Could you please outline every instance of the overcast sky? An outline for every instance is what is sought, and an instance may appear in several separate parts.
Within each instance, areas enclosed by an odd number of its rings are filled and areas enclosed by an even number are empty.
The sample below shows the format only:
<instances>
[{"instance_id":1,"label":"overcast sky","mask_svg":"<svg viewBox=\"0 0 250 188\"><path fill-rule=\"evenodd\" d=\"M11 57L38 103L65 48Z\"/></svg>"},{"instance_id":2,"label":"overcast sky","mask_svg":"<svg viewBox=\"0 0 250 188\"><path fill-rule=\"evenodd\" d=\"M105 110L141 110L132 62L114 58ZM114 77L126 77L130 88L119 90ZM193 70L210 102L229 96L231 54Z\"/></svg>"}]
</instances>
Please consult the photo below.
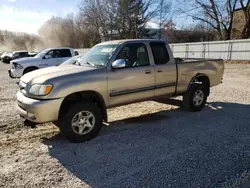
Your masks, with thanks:
<instances>
[{"instance_id":1,"label":"overcast sky","mask_svg":"<svg viewBox=\"0 0 250 188\"><path fill-rule=\"evenodd\" d=\"M6 30L24 32L36 34L41 25L52 16L63 16L69 13L77 11L77 6L80 0L0 0L0 14L1 12L0 21L0 30Z\"/></svg>"},{"instance_id":2,"label":"overcast sky","mask_svg":"<svg viewBox=\"0 0 250 188\"><path fill-rule=\"evenodd\" d=\"M0 0L0 14L1 12L0 21L0 30L8 30L12 31L25 32L35 34L37 34L38 30L42 24L52 16L64 16L72 12L76 13L78 10L78 5L81 0ZM174 15L174 21L177 27L178 28L189 25L193 23L192 19L184 15ZM173 1L173 7L180 6L177 2ZM149 25L154 28L158 26L152 22Z\"/></svg>"},{"instance_id":3,"label":"overcast sky","mask_svg":"<svg viewBox=\"0 0 250 188\"><path fill-rule=\"evenodd\" d=\"M78 7L80 0L0 0L0 14L1 12L0 20L0 30L7 30L12 31L25 32L33 34L37 34L38 30L42 24L46 21L52 16L64 16L69 13L78 11ZM183 19L179 19L177 26L181 26L187 22L187 20L183 21ZM154 23L150 21L149 25L154 28L158 26Z\"/></svg>"}]
</instances>

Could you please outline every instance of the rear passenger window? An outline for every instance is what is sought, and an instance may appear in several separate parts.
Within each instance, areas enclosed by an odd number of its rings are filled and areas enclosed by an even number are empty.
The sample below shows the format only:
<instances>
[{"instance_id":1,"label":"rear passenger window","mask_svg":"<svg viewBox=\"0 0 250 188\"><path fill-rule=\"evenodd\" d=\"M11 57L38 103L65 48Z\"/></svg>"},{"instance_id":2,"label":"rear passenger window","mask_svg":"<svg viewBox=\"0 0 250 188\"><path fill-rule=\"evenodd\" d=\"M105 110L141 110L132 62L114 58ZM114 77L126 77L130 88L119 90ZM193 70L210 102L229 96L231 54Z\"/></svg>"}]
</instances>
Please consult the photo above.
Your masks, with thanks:
<instances>
[{"instance_id":1,"label":"rear passenger window","mask_svg":"<svg viewBox=\"0 0 250 188\"><path fill-rule=\"evenodd\" d=\"M156 65L163 64L165 64L169 62L169 56L168 52L166 48L166 44L161 42L151 42L150 44L154 58L154 61Z\"/></svg>"},{"instance_id":2,"label":"rear passenger window","mask_svg":"<svg viewBox=\"0 0 250 188\"><path fill-rule=\"evenodd\" d=\"M71 56L71 51L68 49L61 49L60 52L60 56L61 58L66 57L71 57L72 55Z\"/></svg>"}]
</instances>

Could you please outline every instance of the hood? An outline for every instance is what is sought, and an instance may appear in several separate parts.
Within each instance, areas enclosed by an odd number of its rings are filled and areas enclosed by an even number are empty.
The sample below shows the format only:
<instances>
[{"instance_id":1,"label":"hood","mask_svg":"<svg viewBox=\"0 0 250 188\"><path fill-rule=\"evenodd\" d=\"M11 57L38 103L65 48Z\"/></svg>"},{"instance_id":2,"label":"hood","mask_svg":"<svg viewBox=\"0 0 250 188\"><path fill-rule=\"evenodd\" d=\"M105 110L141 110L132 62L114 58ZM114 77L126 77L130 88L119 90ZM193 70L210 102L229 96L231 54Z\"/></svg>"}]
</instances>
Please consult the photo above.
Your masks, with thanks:
<instances>
[{"instance_id":1,"label":"hood","mask_svg":"<svg viewBox=\"0 0 250 188\"><path fill-rule=\"evenodd\" d=\"M25 57L27 58L22 58L13 60L12 62L21 63L26 63L31 62L37 60L41 59L40 58L32 57Z\"/></svg>"},{"instance_id":2,"label":"hood","mask_svg":"<svg viewBox=\"0 0 250 188\"><path fill-rule=\"evenodd\" d=\"M66 65L64 66L56 66L40 69L33 71L22 76L20 80L25 83L31 82L42 83L49 79L59 77L73 74L81 72L83 72L95 69L97 68L91 67L80 66L74 65Z\"/></svg>"}]
</instances>

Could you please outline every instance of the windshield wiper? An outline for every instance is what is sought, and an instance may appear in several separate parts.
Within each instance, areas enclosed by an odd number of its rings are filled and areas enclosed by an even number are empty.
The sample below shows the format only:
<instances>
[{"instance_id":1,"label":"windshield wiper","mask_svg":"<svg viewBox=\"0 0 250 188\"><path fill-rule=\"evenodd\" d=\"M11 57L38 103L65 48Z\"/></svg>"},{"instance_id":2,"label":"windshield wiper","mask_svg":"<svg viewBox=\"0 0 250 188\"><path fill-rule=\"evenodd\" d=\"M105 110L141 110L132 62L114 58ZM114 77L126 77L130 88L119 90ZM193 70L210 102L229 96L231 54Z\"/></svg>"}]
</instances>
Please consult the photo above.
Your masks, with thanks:
<instances>
[{"instance_id":1,"label":"windshield wiper","mask_svg":"<svg viewBox=\"0 0 250 188\"><path fill-rule=\"evenodd\" d=\"M92 65L90 66L97 67L95 64L89 62L85 62L85 64Z\"/></svg>"}]
</instances>

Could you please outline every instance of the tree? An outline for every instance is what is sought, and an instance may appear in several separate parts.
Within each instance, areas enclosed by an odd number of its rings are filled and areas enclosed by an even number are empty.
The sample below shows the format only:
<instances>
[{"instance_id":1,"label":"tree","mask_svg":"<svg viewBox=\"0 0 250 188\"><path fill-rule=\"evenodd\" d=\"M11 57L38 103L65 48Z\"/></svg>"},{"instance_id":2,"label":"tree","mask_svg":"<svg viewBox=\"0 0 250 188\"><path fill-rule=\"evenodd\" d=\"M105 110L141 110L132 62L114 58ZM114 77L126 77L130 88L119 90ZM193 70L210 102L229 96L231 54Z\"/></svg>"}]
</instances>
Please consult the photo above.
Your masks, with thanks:
<instances>
[{"instance_id":1,"label":"tree","mask_svg":"<svg viewBox=\"0 0 250 188\"><path fill-rule=\"evenodd\" d=\"M73 14L68 14L67 16L63 18L59 17L53 17L44 23L39 30L39 34L43 41L45 45L45 46L50 47L65 46L76 47L76 43L77 39L75 34L76 32L76 27L75 20Z\"/></svg>"},{"instance_id":2,"label":"tree","mask_svg":"<svg viewBox=\"0 0 250 188\"><path fill-rule=\"evenodd\" d=\"M241 8L244 14L245 23L243 29L242 28L241 38L249 38L250 36L250 0L248 0L246 4L244 4L244 0L239 0L240 2Z\"/></svg>"},{"instance_id":3,"label":"tree","mask_svg":"<svg viewBox=\"0 0 250 188\"><path fill-rule=\"evenodd\" d=\"M220 40L224 40L224 39L228 40L230 39L233 21L234 12L236 8L236 5L238 0L225 0L224 2L220 1L210 0L191 0L193 1L189 1L188 5L185 6L188 7L194 7L190 10L189 10L185 8L180 9L181 12L191 17L195 20L197 20L207 24L213 28L217 33L219 37Z\"/></svg>"},{"instance_id":4,"label":"tree","mask_svg":"<svg viewBox=\"0 0 250 188\"><path fill-rule=\"evenodd\" d=\"M0 30L0 45L1 43L0 51L5 51L24 50L34 50L38 51L42 49L43 48L43 44L39 36L25 33L17 32L6 31Z\"/></svg>"},{"instance_id":5,"label":"tree","mask_svg":"<svg viewBox=\"0 0 250 188\"><path fill-rule=\"evenodd\" d=\"M96 34L96 41L117 39L130 38L140 38L144 37L147 33L146 25L148 21L152 18L153 14L152 10L149 10L149 7L153 4L155 0L82 0L79 7L80 11L78 16L86 29Z\"/></svg>"},{"instance_id":6,"label":"tree","mask_svg":"<svg viewBox=\"0 0 250 188\"><path fill-rule=\"evenodd\" d=\"M165 27L171 23L172 23L172 16L169 15L171 11L171 3L169 1L163 0L160 0L156 1L156 9L154 11L155 13L154 18L155 22L159 27L158 38L161 39L163 34L163 29L164 31Z\"/></svg>"}]
</instances>

